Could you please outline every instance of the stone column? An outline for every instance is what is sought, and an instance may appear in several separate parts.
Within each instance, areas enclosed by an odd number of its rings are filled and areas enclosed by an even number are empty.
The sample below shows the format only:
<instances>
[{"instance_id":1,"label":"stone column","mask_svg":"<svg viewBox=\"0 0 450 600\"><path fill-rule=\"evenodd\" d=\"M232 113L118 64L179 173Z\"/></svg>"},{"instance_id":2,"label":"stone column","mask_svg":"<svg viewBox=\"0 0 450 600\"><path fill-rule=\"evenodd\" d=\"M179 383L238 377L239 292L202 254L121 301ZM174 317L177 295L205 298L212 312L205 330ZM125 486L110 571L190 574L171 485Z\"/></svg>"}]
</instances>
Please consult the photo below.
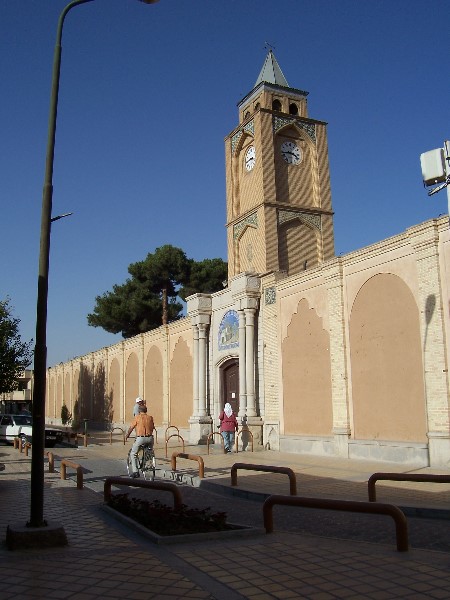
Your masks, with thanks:
<instances>
[{"instance_id":1,"label":"stone column","mask_svg":"<svg viewBox=\"0 0 450 600\"><path fill-rule=\"evenodd\" d=\"M327 288L329 323L330 353L333 420L333 430L336 455L348 458L348 442L351 432L348 405L347 349L345 329L342 266L342 262L339 257L327 262L324 272Z\"/></svg>"},{"instance_id":2,"label":"stone column","mask_svg":"<svg viewBox=\"0 0 450 600\"><path fill-rule=\"evenodd\" d=\"M431 467L448 467L450 452L448 370L446 356L446 345L444 321L444 307L443 302L446 297L441 283L441 271L440 242L443 231L439 231L439 226L437 220L421 224L408 230L416 255L419 288L418 301L421 320L423 347L424 391L426 406L428 429L429 462Z\"/></svg>"},{"instance_id":3,"label":"stone column","mask_svg":"<svg viewBox=\"0 0 450 600\"><path fill-rule=\"evenodd\" d=\"M246 415L247 403L246 367L246 331L245 314L243 310L238 310L239 322L239 409L238 416L243 417Z\"/></svg>"},{"instance_id":4,"label":"stone column","mask_svg":"<svg viewBox=\"0 0 450 600\"><path fill-rule=\"evenodd\" d=\"M211 320L212 306L211 296L206 294L196 294L187 298L187 312L191 320L193 335L193 413L189 420L190 428L189 442L194 444L205 443L207 438L211 431L212 418L208 413L207 380L208 334Z\"/></svg>"},{"instance_id":5,"label":"stone column","mask_svg":"<svg viewBox=\"0 0 450 600\"><path fill-rule=\"evenodd\" d=\"M198 396L199 400L198 409L198 416L203 417L207 415L206 406L206 375L207 365L206 361L207 357L206 346L206 326L203 322L198 325L199 337L198 368Z\"/></svg>"},{"instance_id":6,"label":"stone column","mask_svg":"<svg viewBox=\"0 0 450 600\"><path fill-rule=\"evenodd\" d=\"M255 346L255 316L259 306L260 290L260 277L255 273L242 273L229 281L236 309L239 315L239 369L240 391L240 405L238 417L242 425L251 432L255 446L262 445L262 429L263 423L261 418L258 414L259 410L258 403L258 391L255 386L258 361L256 359Z\"/></svg>"},{"instance_id":7,"label":"stone column","mask_svg":"<svg viewBox=\"0 0 450 600\"><path fill-rule=\"evenodd\" d=\"M199 353L199 333L197 325L193 325L192 329L193 335L193 417L197 417L199 414Z\"/></svg>"},{"instance_id":8,"label":"stone column","mask_svg":"<svg viewBox=\"0 0 450 600\"><path fill-rule=\"evenodd\" d=\"M251 308L247 308L245 311L246 346L246 376L247 398L247 417L256 417L255 388L255 347L254 324L255 309Z\"/></svg>"}]
</instances>

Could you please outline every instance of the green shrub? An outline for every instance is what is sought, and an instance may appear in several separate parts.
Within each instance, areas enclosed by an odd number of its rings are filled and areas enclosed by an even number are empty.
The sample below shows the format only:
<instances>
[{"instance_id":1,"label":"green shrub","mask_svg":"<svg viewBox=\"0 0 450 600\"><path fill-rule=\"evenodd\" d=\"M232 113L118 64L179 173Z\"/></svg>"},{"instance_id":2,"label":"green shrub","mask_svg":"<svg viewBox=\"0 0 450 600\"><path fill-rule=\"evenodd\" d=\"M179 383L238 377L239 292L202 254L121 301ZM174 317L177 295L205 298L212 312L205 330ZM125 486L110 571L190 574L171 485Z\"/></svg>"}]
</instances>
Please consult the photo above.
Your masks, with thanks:
<instances>
[{"instance_id":1,"label":"green shrub","mask_svg":"<svg viewBox=\"0 0 450 600\"><path fill-rule=\"evenodd\" d=\"M72 419L72 415L69 411L67 406L63 403L61 410L61 421L63 425L68 425L71 423Z\"/></svg>"}]
</instances>

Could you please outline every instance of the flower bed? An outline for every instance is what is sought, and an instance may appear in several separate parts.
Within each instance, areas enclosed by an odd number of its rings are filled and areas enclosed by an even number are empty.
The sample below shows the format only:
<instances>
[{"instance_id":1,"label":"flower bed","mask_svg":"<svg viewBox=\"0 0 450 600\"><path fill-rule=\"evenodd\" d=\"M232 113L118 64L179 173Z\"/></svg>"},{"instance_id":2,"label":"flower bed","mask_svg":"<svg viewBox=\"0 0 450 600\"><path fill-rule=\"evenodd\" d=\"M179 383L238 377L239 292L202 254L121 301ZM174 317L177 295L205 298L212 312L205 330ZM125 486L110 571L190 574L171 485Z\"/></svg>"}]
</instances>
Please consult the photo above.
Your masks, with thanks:
<instances>
[{"instance_id":1,"label":"flower bed","mask_svg":"<svg viewBox=\"0 0 450 600\"><path fill-rule=\"evenodd\" d=\"M227 516L224 512L212 513L209 507L204 509L190 508L183 504L180 509L175 509L163 504L157 500L150 501L129 497L129 494L118 494L111 497L107 505L123 515L132 519L144 527L161 536L168 536L217 532L238 529L240 527L226 522Z\"/></svg>"}]
</instances>

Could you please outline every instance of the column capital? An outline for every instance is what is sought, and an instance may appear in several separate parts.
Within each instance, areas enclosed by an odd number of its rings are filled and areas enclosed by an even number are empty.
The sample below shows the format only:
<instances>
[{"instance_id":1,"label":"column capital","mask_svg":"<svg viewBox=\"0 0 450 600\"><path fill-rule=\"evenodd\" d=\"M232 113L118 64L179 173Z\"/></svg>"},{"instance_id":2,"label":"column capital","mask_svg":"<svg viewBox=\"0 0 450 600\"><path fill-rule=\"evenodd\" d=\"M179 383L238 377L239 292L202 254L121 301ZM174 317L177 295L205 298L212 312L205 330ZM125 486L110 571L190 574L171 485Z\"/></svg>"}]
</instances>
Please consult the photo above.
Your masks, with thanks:
<instances>
[{"instance_id":1,"label":"column capital","mask_svg":"<svg viewBox=\"0 0 450 600\"><path fill-rule=\"evenodd\" d=\"M259 298L261 294L261 277L255 273L244 272L235 277L228 283L231 290L233 299L237 299L249 296Z\"/></svg>"},{"instance_id":2,"label":"column capital","mask_svg":"<svg viewBox=\"0 0 450 600\"><path fill-rule=\"evenodd\" d=\"M251 297L244 297L236 300L235 306L238 311L246 311L250 310L254 311L258 309L259 305L259 298Z\"/></svg>"},{"instance_id":3,"label":"column capital","mask_svg":"<svg viewBox=\"0 0 450 600\"><path fill-rule=\"evenodd\" d=\"M246 307L245 306L244 311L246 318L246 326L250 325L249 324L249 322L250 320L253 325L253 320L255 315L256 309L256 307Z\"/></svg>"},{"instance_id":4,"label":"column capital","mask_svg":"<svg viewBox=\"0 0 450 600\"><path fill-rule=\"evenodd\" d=\"M210 294L199 294L190 295L186 300L187 302L187 314L191 319L192 325L209 324L210 322L212 311L212 299Z\"/></svg>"},{"instance_id":5,"label":"column capital","mask_svg":"<svg viewBox=\"0 0 450 600\"><path fill-rule=\"evenodd\" d=\"M207 323L201 322L197 324L199 335L200 340L206 336L207 327L209 326L209 322Z\"/></svg>"}]
</instances>

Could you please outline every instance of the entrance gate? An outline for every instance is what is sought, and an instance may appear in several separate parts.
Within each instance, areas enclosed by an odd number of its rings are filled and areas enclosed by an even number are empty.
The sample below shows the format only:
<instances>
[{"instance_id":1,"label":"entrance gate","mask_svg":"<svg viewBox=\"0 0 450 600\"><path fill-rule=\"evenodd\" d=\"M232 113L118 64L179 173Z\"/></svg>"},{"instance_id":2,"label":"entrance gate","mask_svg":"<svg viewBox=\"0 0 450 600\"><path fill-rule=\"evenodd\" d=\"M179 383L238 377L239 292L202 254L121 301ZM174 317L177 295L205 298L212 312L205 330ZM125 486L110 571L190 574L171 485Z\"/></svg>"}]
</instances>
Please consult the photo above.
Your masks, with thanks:
<instances>
[{"instance_id":1,"label":"entrance gate","mask_svg":"<svg viewBox=\"0 0 450 600\"><path fill-rule=\"evenodd\" d=\"M236 416L239 411L239 363L237 359L233 359L224 366L222 370L222 390L220 411L228 401L231 406Z\"/></svg>"}]
</instances>

